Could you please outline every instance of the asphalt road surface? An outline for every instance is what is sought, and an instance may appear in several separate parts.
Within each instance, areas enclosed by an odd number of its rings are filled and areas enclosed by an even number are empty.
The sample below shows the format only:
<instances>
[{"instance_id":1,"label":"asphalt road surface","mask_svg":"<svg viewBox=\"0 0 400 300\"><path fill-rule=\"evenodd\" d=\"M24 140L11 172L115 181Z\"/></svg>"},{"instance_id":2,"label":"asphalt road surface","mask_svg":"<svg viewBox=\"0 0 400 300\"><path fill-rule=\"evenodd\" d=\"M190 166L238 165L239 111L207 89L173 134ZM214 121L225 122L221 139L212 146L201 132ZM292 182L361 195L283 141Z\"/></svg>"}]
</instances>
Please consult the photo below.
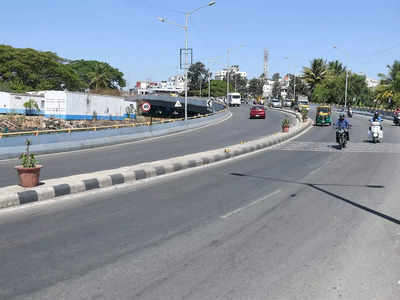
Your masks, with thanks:
<instances>
[{"instance_id":1,"label":"asphalt road surface","mask_svg":"<svg viewBox=\"0 0 400 300\"><path fill-rule=\"evenodd\" d=\"M145 183L108 193L90 193L72 200L48 202L30 207L0 211L0 249L2 266L0 270L0 299L371 299L400 299L400 187L399 183L400 169L400 128L392 127L386 122L384 144L371 144L366 142L368 122L366 118L353 118L351 141L346 149L338 150L334 147L335 132L331 127L313 128L299 138L241 159L150 180Z\"/></svg>"},{"instance_id":2,"label":"asphalt road surface","mask_svg":"<svg viewBox=\"0 0 400 300\"><path fill-rule=\"evenodd\" d=\"M230 119L221 123L193 131L149 140L145 140L132 143L79 151L37 156L38 161L45 167L41 170L41 180L61 177L122 167L144 162L159 160L192 153L210 150L235 144L245 141L253 140L279 131L281 121L285 116L280 112L268 110L266 120L249 120L249 105L243 105L239 108L231 108L233 115ZM19 163L17 159L0 161L0 187L17 184L17 176L14 167Z\"/></svg>"}]
</instances>

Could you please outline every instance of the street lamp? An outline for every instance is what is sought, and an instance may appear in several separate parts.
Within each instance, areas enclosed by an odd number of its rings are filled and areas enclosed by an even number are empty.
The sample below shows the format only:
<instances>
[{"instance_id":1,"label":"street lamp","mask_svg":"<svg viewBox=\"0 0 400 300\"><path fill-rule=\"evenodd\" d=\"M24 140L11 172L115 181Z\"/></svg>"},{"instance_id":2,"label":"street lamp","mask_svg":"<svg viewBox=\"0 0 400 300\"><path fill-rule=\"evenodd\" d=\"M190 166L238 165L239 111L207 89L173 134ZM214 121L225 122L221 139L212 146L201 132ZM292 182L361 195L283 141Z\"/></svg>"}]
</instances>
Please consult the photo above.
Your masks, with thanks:
<instances>
[{"instance_id":1,"label":"street lamp","mask_svg":"<svg viewBox=\"0 0 400 300\"><path fill-rule=\"evenodd\" d=\"M193 10L188 12L185 12L185 25L181 25L167 20L166 19L161 17L157 17L157 18L160 22L169 24L177 26L184 29L185 33L185 85L185 103L184 108L185 106L185 125L187 121L187 105L188 83L188 52L187 54L188 48L188 38L189 18L192 14L201 9L216 4L216 1L210 1L208 4L204 5Z\"/></svg>"},{"instance_id":2,"label":"street lamp","mask_svg":"<svg viewBox=\"0 0 400 300\"><path fill-rule=\"evenodd\" d=\"M349 71L352 71L348 69L346 69L346 75L345 90L344 108L346 109L347 105L347 101L348 85L348 75ZM335 46L332 47L335 49L337 49L337 47Z\"/></svg>"},{"instance_id":3,"label":"street lamp","mask_svg":"<svg viewBox=\"0 0 400 300\"><path fill-rule=\"evenodd\" d=\"M296 76L294 71L293 76L294 85L293 92L293 96L295 102L296 100ZM289 60L289 57L284 57L284 59ZM290 79L289 81L289 86L290 84Z\"/></svg>"}]
</instances>

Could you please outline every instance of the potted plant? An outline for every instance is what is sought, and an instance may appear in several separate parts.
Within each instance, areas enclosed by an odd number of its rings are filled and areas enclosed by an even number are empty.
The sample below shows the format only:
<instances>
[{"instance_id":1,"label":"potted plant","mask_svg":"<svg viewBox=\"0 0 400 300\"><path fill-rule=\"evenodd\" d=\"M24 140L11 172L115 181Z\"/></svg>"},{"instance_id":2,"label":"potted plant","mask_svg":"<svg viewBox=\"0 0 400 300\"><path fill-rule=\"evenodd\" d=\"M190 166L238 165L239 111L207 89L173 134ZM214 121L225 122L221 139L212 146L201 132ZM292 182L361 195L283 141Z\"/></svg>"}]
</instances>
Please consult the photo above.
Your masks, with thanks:
<instances>
[{"instance_id":1,"label":"potted plant","mask_svg":"<svg viewBox=\"0 0 400 300\"><path fill-rule=\"evenodd\" d=\"M288 132L289 130L289 129L291 122L289 118L284 118L281 123L282 131L283 132Z\"/></svg>"},{"instance_id":2,"label":"potted plant","mask_svg":"<svg viewBox=\"0 0 400 300\"><path fill-rule=\"evenodd\" d=\"M28 138L26 141L26 152L21 154L20 157L21 161L21 165L15 167L18 173L20 185L24 187L33 187L38 185L39 183L40 171L43 165L39 165L33 154L29 152L29 147L32 143Z\"/></svg>"}]
</instances>

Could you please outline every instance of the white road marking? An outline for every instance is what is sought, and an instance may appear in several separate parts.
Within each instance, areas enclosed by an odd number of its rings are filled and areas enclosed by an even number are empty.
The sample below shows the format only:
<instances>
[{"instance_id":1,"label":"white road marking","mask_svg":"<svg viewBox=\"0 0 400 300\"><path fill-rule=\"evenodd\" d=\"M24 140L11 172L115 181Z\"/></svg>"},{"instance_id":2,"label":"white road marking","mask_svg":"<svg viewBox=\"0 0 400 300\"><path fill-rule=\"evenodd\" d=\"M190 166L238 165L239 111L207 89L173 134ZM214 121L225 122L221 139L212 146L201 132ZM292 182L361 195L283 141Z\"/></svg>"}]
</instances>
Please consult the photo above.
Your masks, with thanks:
<instances>
[{"instance_id":1,"label":"white road marking","mask_svg":"<svg viewBox=\"0 0 400 300\"><path fill-rule=\"evenodd\" d=\"M230 217L238 213L255 205L281 192L280 190L277 190L273 192L252 202L247 205L237 209L225 215L221 216L222 219L225 219Z\"/></svg>"},{"instance_id":2,"label":"white road marking","mask_svg":"<svg viewBox=\"0 0 400 300\"><path fill-rule=\"evenodd\" d=\"M311 142L293 141L295 142L288 143L277 148L276 150L291 151L308 151L325 152L348 153L379 153L396 154L400 154L400 144L392 143L381 143L375 144L367 142L361 143L350 142L345 149L339 150L336 148L336 144L332 143L320 142Z\"/></svg>"}]
</instances>

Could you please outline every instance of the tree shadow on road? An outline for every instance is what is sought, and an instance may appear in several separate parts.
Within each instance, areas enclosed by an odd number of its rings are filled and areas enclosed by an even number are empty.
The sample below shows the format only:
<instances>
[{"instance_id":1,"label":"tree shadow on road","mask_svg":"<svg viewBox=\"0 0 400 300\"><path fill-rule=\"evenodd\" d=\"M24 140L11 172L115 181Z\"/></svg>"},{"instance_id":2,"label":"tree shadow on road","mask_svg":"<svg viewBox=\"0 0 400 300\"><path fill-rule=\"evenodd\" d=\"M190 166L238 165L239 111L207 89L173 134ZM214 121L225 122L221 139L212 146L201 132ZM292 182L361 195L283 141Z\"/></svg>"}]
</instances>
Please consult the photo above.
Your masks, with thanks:
<instances>
[{"instance_id":1,"label":"tree shadow on road","mask_svg":"<svg viewBox=\"0 0 400 300\"><path fill-rule=\"evenodd\" d=\"M400 226L400 220L397 219L365 206L343 197L334 193L330 192L320 186L329 186L352 187L377 188L386 188L382 185L361 185L339 184L324 184L295 181L288 180L270 177L266 177L254 175L245 174L241 173L230 173L230 175L241 177L247 177L265 180L270 181L275 181L287 183L296 184L307 186L340 200L348 204L370 213L386 220L394 223Z\"/></svg>"}]
</instances>

